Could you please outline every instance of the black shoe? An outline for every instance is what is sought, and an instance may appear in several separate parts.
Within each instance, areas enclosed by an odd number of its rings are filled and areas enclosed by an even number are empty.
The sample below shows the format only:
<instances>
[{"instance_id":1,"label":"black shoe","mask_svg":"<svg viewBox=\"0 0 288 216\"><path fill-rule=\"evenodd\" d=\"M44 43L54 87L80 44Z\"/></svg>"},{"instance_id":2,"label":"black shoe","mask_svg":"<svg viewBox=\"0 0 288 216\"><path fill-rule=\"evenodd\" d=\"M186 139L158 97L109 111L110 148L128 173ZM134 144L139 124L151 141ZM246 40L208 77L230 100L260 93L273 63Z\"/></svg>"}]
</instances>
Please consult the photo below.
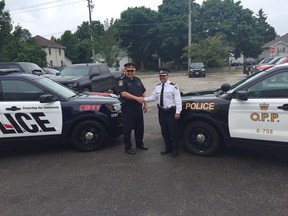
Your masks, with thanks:
<instances>
[{"instance_id":1,"label":"black shoe","mask_svg":"<svg viewBox=\"0 0 288 216\"><path fill-rule=\"evenodd\" d=\"M148 150L148 147L144 144L141 146L135 146L139 149L146 150Z\"/></svg>"},{"instance_id":2,"label":"black shoe","mask_svg":"<svg viewBox=\"0 0 288 216\"><path fill-rule=\"evenodd\" d=\"M172 158L176 158L178 155L178 153L176 152L172 152Z\"/></svg>"},{"instance_id":3,"label":"black shoe","mask_svg":"<svg viewBox=\"0 0 288 216\"><path fill-rule=\"evenodd\" d=\"M135 155L136 153L133 149L129 149L124 151L126 152L126 153L131 155Z\"/></svg>"},{"instance_id":4,"label":"black shoe","mask_svg":"<svg viewBox=\"0 0 288 216\"><path fill-rule=\"evenodd\" d=\"M161 154L161 155L165 155L171 153L171 151L169 150L164 150L166 151L162 151Z\"/></svg>"}]
</instances>

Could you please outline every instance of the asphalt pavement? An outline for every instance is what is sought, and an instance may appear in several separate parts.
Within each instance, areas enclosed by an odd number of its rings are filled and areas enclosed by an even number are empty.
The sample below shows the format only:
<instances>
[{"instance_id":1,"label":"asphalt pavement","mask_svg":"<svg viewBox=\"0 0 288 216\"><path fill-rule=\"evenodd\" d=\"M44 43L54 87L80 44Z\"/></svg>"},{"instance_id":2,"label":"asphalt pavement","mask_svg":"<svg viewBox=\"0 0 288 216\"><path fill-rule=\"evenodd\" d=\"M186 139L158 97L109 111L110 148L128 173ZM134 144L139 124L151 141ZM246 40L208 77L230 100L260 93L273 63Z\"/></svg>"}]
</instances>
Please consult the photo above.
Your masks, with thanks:
<instances>
[{"instance_id":1,"label":"asphalt pavement","mask_svg":"<svg viewBox=\"0 0 288 216\"><path fill-rule=\"evenodd\" d=\"M37 216L41 215L98 216L188 216L193 215L198 216L236 216L280 216L288 215L288 149L283 148L236 146L228 148L211 157L202 157L191 154L181 144L178 158L173 159L170 155L159 155L164 146L160 131L155 103L151 103L145 117L145 131L144 142L149 148L148 152L136 149L136 155L128 155L124 153L124 145L121 137L114 140L109 138L106 146L101 150L93 152L80 152L69 146L56 143L9 143L0 145L0 216ZM170 73L170 79L178 85L181 91L185 92L217 88L224 82L234 83L246 77L242 73L210 74L204 78L189 78L182 73ZM147 96L151 93L156 84L159 83L158 74L139 74L147 89Z\"/></svg>"}]
</instances>

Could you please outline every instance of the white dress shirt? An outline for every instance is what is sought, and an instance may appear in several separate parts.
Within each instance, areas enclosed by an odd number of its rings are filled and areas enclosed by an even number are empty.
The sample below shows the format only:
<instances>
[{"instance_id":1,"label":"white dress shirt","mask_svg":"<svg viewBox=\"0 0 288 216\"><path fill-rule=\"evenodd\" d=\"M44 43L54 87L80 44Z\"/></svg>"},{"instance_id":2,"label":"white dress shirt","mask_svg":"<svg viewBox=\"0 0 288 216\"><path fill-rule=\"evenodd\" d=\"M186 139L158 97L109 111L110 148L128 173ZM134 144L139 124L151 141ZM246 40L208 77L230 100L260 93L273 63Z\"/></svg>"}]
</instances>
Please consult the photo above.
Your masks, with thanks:
<instances>
[{"instance_id":1,"label":"white dress shirt","mask_svg":"<svg viewBox=\"0 0 288 216\"><path fill-rule=\"evenodd\" d=\"M171 81L167 80L164 84L163 106L163 108L169 108L173 106L177 107L176 108L176 114L180 114L182 110L182 102L179 89L178 89L177 85L173 84ZM144 101L147 102L151 102L157 100L160 105L160 96L162 87L162 83L159 83L155 88L150 97L144 98Z\"/></svg>"}]
</instances>

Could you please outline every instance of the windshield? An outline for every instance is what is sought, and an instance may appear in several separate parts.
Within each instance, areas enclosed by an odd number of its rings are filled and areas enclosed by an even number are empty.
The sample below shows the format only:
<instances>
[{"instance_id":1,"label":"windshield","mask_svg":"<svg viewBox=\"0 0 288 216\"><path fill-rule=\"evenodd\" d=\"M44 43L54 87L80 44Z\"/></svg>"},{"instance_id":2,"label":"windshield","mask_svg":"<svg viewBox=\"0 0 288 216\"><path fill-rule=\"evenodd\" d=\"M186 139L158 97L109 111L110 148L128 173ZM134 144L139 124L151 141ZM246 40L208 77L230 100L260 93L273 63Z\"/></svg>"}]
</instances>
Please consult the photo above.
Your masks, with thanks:
<instances>
[{"instance_id":1,"label":"windshield","mask_svg":"<svg viewBox=\"0 0 288 216\"><path fill-rule=\"evenodd\" d=\"M44 78L38 80L38 82L50 89L56 92L63 97L67 99L77 96L77 93L76 93L70 89L55 82L50 79L46 78L42 77Z\"/></svg>"},{"instance_id":2,"label":"windshield","mask_svg":"<svg viewBox=\"0 0 288 216\"><path fill-rule=\"evenodd\" d=\"M61 76L89 76L89 72L90 68L89 66L82 66L76 67L78 66L75 66L71 67L67 67L63 69L60 73Z\"/></svg>"},{"instance_id":3,"label":"windshield","mask_svg":"<svg viewBox=\"0 0 288 216\"><path fill-rule=\"evenodd\" d=\"M204 66L205 65L201 62L194 62L196 63L191 63L191 68L203 68Z\"/></svg>"}]
</instances>

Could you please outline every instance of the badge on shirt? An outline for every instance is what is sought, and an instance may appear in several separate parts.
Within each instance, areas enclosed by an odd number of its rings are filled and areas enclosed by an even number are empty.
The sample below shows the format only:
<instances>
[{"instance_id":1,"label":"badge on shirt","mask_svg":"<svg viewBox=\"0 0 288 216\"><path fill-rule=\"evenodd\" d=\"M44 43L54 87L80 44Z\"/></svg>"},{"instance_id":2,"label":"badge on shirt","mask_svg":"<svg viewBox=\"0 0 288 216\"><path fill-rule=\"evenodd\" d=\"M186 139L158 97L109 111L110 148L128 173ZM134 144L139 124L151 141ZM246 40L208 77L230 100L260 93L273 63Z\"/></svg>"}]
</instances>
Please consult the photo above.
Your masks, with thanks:
<instances>
[{"instance_id":1,"label":"badge on shirt","mask_svg":"<svg viewBox=\"0 0 288 216\"><path fill-rule=\"evenodd\" d=\"M118 80L118 85L121 86L123 86L124 82L125 81L121 80L119 82Z\"/></svg>"}]
</instances>

